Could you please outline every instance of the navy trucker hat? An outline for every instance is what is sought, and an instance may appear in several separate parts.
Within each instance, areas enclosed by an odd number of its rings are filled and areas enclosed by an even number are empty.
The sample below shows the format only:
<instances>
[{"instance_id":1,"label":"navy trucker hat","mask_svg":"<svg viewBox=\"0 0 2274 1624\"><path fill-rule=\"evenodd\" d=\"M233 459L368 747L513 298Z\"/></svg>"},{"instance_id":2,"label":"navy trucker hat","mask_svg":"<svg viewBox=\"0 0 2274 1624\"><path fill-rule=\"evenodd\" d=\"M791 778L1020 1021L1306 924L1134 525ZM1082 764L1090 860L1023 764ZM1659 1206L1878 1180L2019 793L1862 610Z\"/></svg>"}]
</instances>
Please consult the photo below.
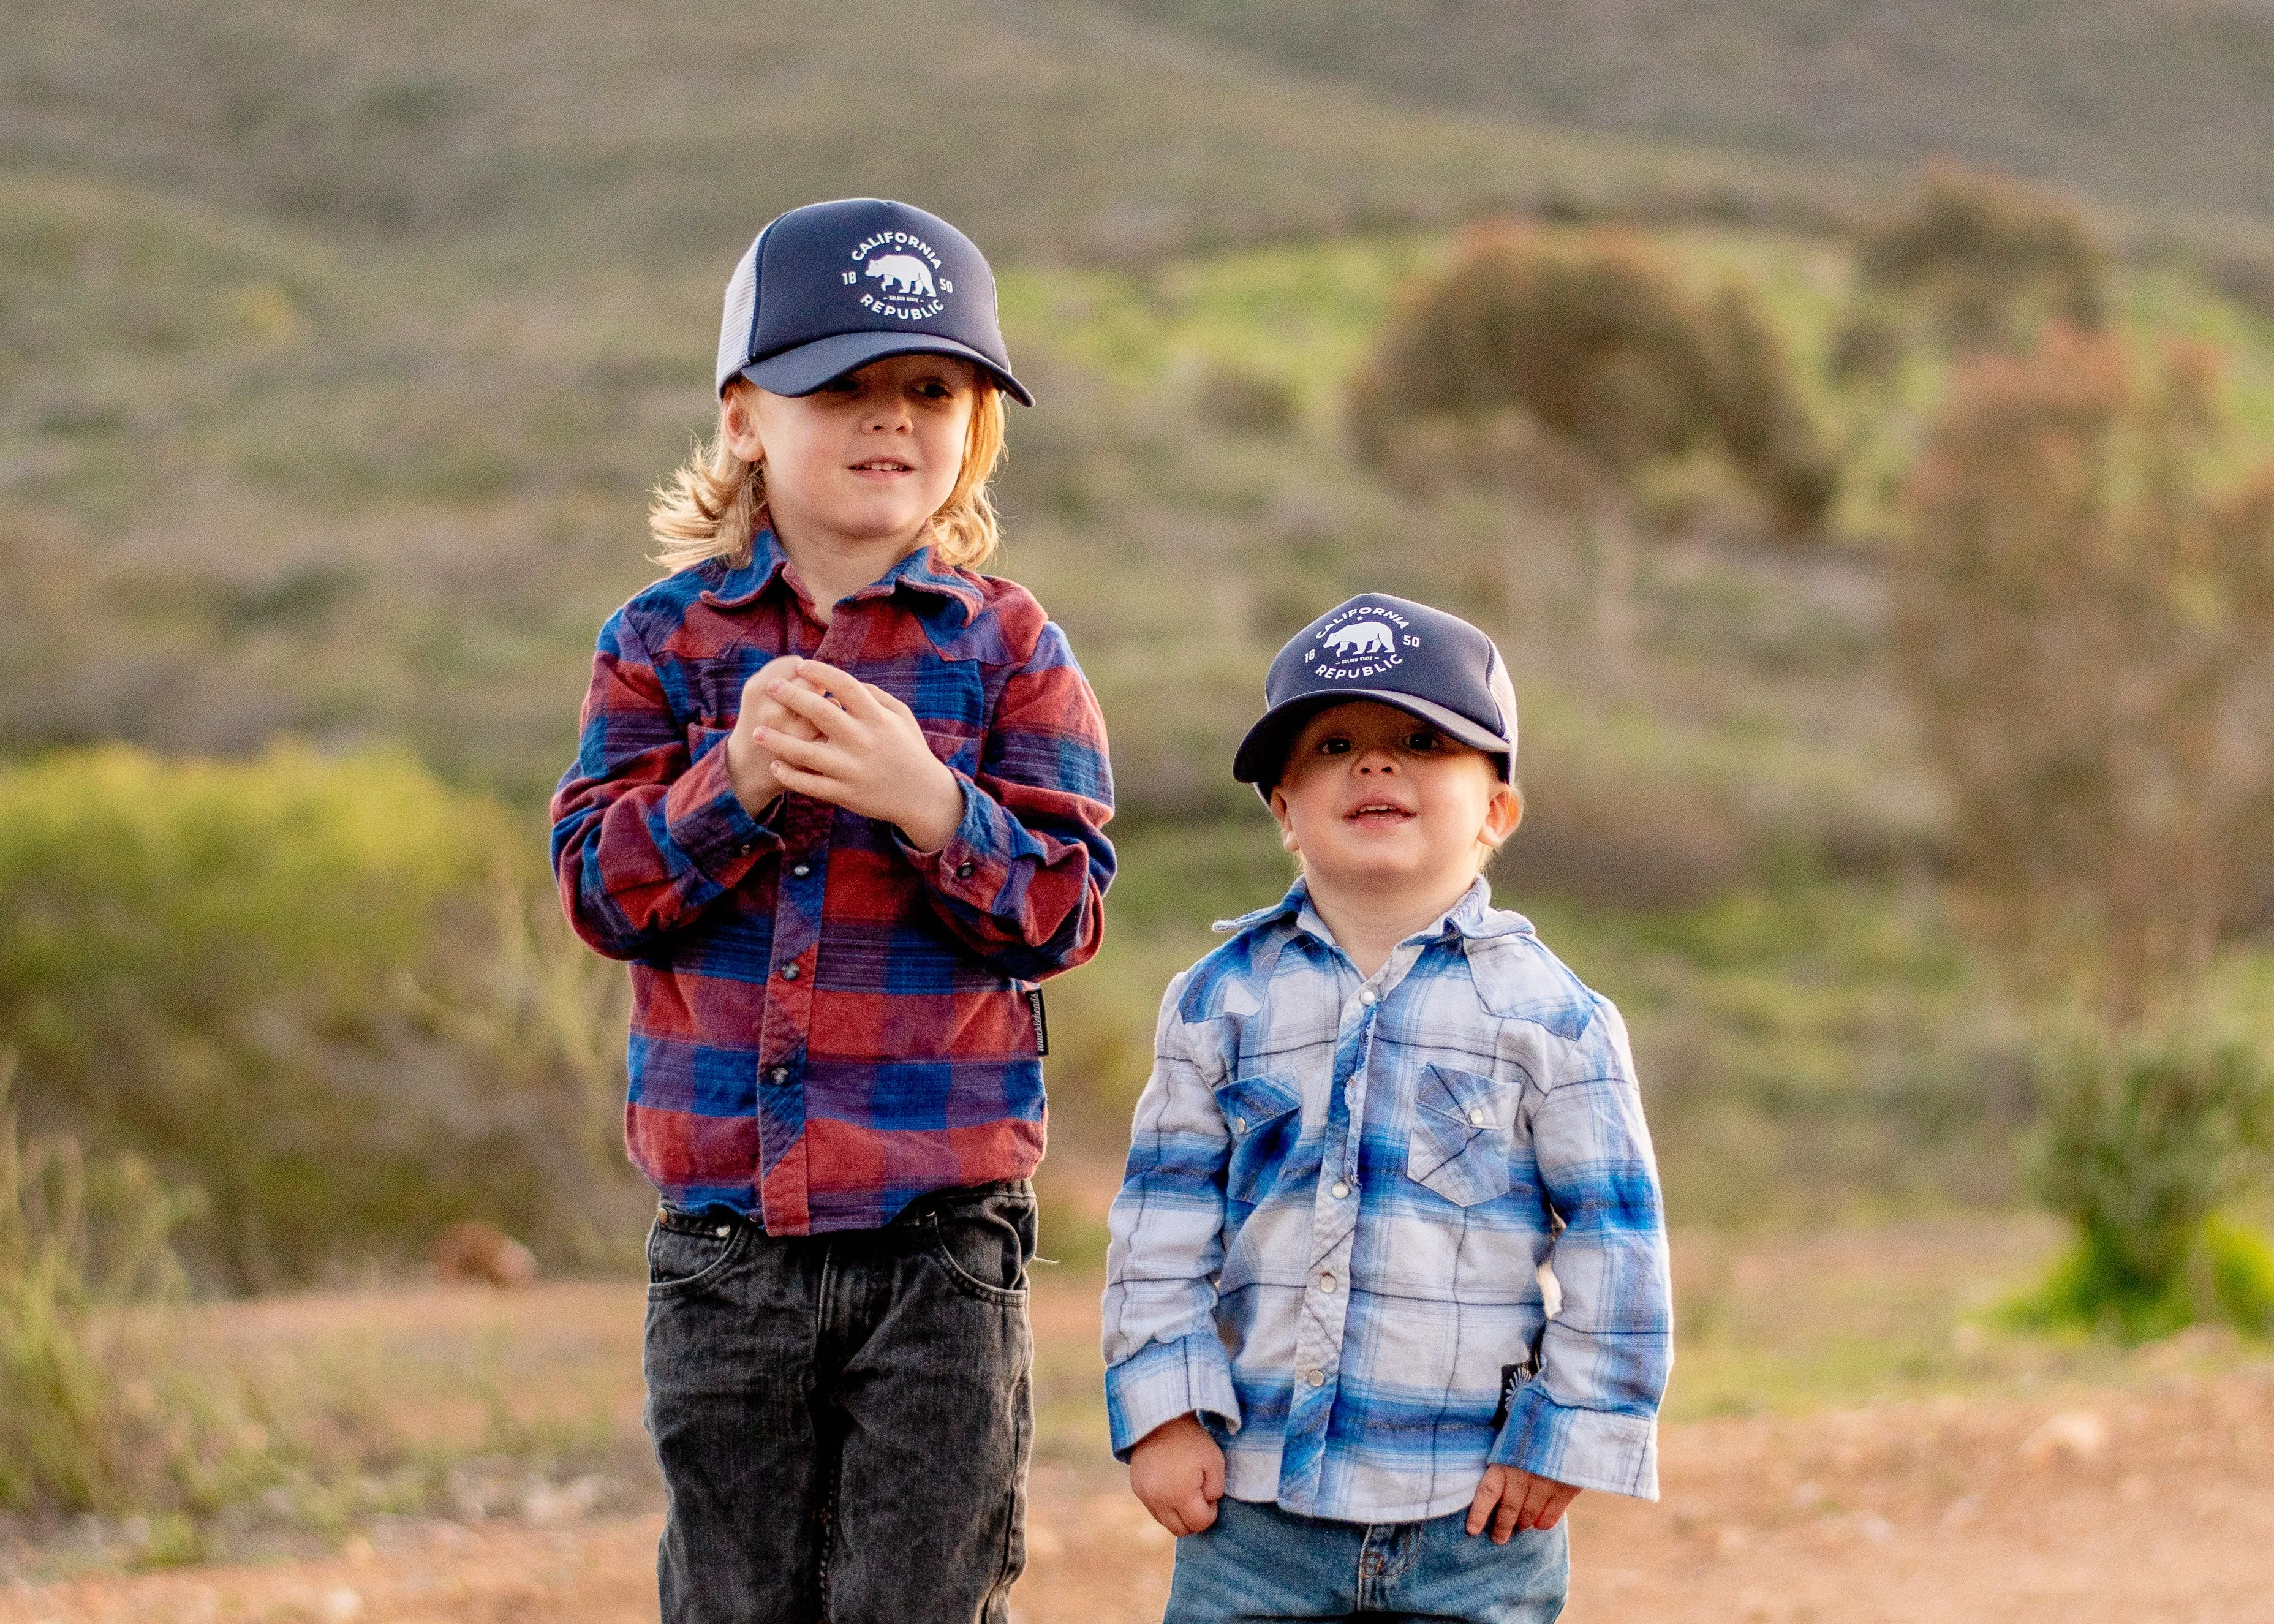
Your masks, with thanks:
<instances>
[{"instance_id":1,"label":"navy trucker hat","mask_svg":"<svg viewBox=\"0 0 2274 1624\"><path fill-rule=\"evenodd\" d=\"M775 395L809 395L837 377L885 357L915 352L956 356L985 369L1016 400L1031 406L1032 395L1012 372L998 325L994 277L983 256L964 234L942 219L901 202L851 198L809 205L780 214L763 229L739 262L727 287L715 378L719 394L739 375Z\"/></svg>"},{"instance_id":2,"label":"navy trucker hat","mask_svg":"<svg viewBox=\"0 0 2274 1624\"><path fill-rule=\"evenodd\" d=\"M1517 714L1512 684L1497 648L1483 632L1452 614L1388 594L1367 593L1352 598L1313 622L1282 648L1267 677L1267 711L1248 732L1235 755L1233 776L1267 795L1280 777L1291 738L1314 711L1347 701L1376 700L1429 722L1448 736L1494 756L1501 780L1511 782L1517 744Z\"/></svg>"}]
</instances>

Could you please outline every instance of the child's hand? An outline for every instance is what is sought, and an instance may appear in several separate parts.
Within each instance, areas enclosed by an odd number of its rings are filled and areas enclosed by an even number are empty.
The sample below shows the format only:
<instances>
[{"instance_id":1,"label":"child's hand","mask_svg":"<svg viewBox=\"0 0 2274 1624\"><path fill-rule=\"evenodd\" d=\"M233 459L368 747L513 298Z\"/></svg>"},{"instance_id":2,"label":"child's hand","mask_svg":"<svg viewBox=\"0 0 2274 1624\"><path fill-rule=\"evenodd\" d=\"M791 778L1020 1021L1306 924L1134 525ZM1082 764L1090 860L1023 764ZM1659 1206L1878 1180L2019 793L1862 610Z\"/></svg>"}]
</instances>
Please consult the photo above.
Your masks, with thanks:
<instances>
[{"instance_id":1,"label":"child's hand","mask_svg":"<svg viewBox=\"0 0 2274 1624\"><path fill-rule=\"evenodd\" d=\"M1186 1414L1156 1429L1133 1447L1130 1464L1130 1487L1156 1521L1178 1538L1207 1529L1216 1520L1216 1504L1224 1492L1224 1466L1222 1450L1194 1415Z\"/></svg>"},{"instance_id":2,"label":"child's hand","mask_svg":"<svg viewBox=\"0 0 2274 1624\"><path fill-rule=\"evenodd\" d=\"M779 786L898 826L912 846L927 852L943 847L963 818L963 794L956 778L930 749L911 710L899 698L819 661L808 659L769 680L764 688L804 729L760 726L754 737L774 757L770 770Z\"/></svg>"},{"instance_id":3,"label":"child's hand","mask_svg":"<svg viewBox=\"0 0 2274 1624\"><path fill-rule=\"evenodd\" d=\"M1494 1543L1505 1545L1517 1530L1552 1530L1581 1489L1509 1466L1495 1464L1487 1467L1472 1503L1466 1522L1466 1533L1472 1537L1483 1531L1490 1519Z\"/></svg>"},{"instance_id":4,"label":"child's hand","mask_svg":"<svg viewBox=\"0 0 2274 1624\"><path fill-rule=\"evenodd\" d=\"M775 753L757 741L757 733L766 728L777 729L792 737L810 741L819 736L815 729L770 694L770 685L777 680L794 677L801 662L797 656L785 655L770 661L746 680L742 691L739 716L727 742L729 771L735 795L753 818L784 793L784 787L772 773Z\"/></svg>"}]
</instances>

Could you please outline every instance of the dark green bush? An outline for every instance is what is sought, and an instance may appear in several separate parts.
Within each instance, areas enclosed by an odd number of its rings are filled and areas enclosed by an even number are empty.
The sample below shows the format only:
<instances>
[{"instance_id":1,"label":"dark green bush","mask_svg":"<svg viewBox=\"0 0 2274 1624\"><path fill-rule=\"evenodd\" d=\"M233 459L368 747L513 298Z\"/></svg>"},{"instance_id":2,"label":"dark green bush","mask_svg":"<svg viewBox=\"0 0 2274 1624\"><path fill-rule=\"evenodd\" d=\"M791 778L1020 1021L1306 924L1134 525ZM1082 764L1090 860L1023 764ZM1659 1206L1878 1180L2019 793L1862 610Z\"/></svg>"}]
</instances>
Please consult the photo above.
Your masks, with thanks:
<instances>
[{"instance_id":1,"label":"dark green bush","mask_svg":"<svg viewBox=\"0 0 2274 1624\"><path fill-rule=\"evenodd\" d=\"M1434 421L1487 422L1514 411L1536 423L1555 451L1577 457L1603 483L1621 485L1650 464L1703 449L1717 450L1766 500L1781 529L1796 532L1818 525L1836 491L1836 470L1799 397L1783 349L1748 292L1732 285L1707 305L1692 299L1669 266L1640 238L1615 229L1588 232L1570 246L1504 226L1475 233L1450 270L1419 289L1386 329L1352 389L1352 424L1362 459L1395 470L1406 437ZM1573 477L1550 464L1479 470L1540 485L1571 485Z\"/></svg>"},{"instance_id":2,"label":"dark green bush","mask_svg":"<svg viewBox=\"0 0 2274 1624\"><path fill-rule=\"evenodd\" d=\"M2016 1307L2025 1323L2108 1327L2135 1340L2157 1335L2194 1321L2224 1320L2256 1331L2274 1330L2274 1256L2265 1239L2222 1214L2220 1208L2248 1192L2263 1171L2265 1154L2274 1139L2274 1078L2254 1051L2238 1041L2212 1046L2178 1036L2079 1042L2049 1064L2044 1080L2044 1127L2037 1178L2041 1197L2077 1231L2074 1245L2041 1289Z\"/></svg>"},{"instance_id":3,"label":"dark green bush","mask_svg":"<svg viewBox=\"0 0 2274 1624\"><path fill-rule=\"evenodd\" d=\"M1927 167L1910 194L1869 227L1859 244L1859 268L1867 285L1905 297L1924 312L1939 341L1952 350L2026 349L2046 321L2058 321L2082 330L2097 329L2105 319L2107 258L2080 212L2067 202L1995 173L1944 162Z\"/></svg>"}]
</instances>

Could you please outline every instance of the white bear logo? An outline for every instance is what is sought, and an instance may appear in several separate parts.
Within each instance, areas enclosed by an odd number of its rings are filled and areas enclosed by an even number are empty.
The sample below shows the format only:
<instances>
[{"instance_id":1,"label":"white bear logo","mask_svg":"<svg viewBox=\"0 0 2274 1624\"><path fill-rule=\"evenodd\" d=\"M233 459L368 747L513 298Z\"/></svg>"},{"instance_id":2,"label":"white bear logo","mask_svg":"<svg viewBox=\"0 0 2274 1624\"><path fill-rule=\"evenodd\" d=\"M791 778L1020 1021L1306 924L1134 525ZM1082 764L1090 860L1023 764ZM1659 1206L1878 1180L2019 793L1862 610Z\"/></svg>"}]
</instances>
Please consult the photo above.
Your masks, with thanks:
<instances>
[{"instance_id":1,"label":"white bear logo","mask_svg":"<svg viewBox=\"0 0 2274 1624\"><path fill-rule=\"evenodd\" d=\"M887 296L920 294L928 298L936 297L937 291L930 268L920 259L906 254L885 254L868 259L863 273L865 276L882 280L882 293Z\"/></svg>"},{"instance_id":2,"label":"white bear logo","mask_svg":"<svg viewBox=\"0 0 2274 1624\"><path fill-rule=\"evenodd\" d=\"M1363 620L1343 626L1325 635L1323 640L1339 658L1346 659L1363 655L1390 653L1394 647L1390 628L1379 621Z\"/></svg>"}]
</instances>

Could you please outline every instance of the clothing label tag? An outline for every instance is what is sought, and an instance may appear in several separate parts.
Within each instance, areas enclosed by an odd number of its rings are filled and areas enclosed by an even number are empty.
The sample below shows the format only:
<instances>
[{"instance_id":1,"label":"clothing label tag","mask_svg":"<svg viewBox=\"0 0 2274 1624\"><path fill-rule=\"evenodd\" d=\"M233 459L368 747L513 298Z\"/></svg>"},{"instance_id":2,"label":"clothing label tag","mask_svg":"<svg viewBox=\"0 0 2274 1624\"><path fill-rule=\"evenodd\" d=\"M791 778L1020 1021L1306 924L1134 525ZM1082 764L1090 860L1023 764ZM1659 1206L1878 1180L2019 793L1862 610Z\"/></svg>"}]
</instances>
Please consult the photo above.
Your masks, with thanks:
<instances>
[{"instance_id":1,"label":"clothing label tag","mask_svg":"<svg viewBox=\"0 0 2274 1624\"><path fill-rule=\"evenodd\" d=\"M1515 1395L1537 1372L1538 1361L1536 1355L1519 1363L1503 1365L1502 1369L1498 1406L1493 1419L1493 1427L1497 1430L1505 1425L1510 1416Z\"/></svg>"},{"instance_id":2,"label":"clothing label tag","mask_svg":"<svg viewBox=\"0 0 2274 1624\"><path fill-rule=\"evenodd\" d=\"M1028 1003L1034 1027L1035 1051L1038 1056L1047 1056L1049 1049L1047 1021L1043 992L1038 987L1028 990L1025 996Z\"/></svg>"}]
</instances>

